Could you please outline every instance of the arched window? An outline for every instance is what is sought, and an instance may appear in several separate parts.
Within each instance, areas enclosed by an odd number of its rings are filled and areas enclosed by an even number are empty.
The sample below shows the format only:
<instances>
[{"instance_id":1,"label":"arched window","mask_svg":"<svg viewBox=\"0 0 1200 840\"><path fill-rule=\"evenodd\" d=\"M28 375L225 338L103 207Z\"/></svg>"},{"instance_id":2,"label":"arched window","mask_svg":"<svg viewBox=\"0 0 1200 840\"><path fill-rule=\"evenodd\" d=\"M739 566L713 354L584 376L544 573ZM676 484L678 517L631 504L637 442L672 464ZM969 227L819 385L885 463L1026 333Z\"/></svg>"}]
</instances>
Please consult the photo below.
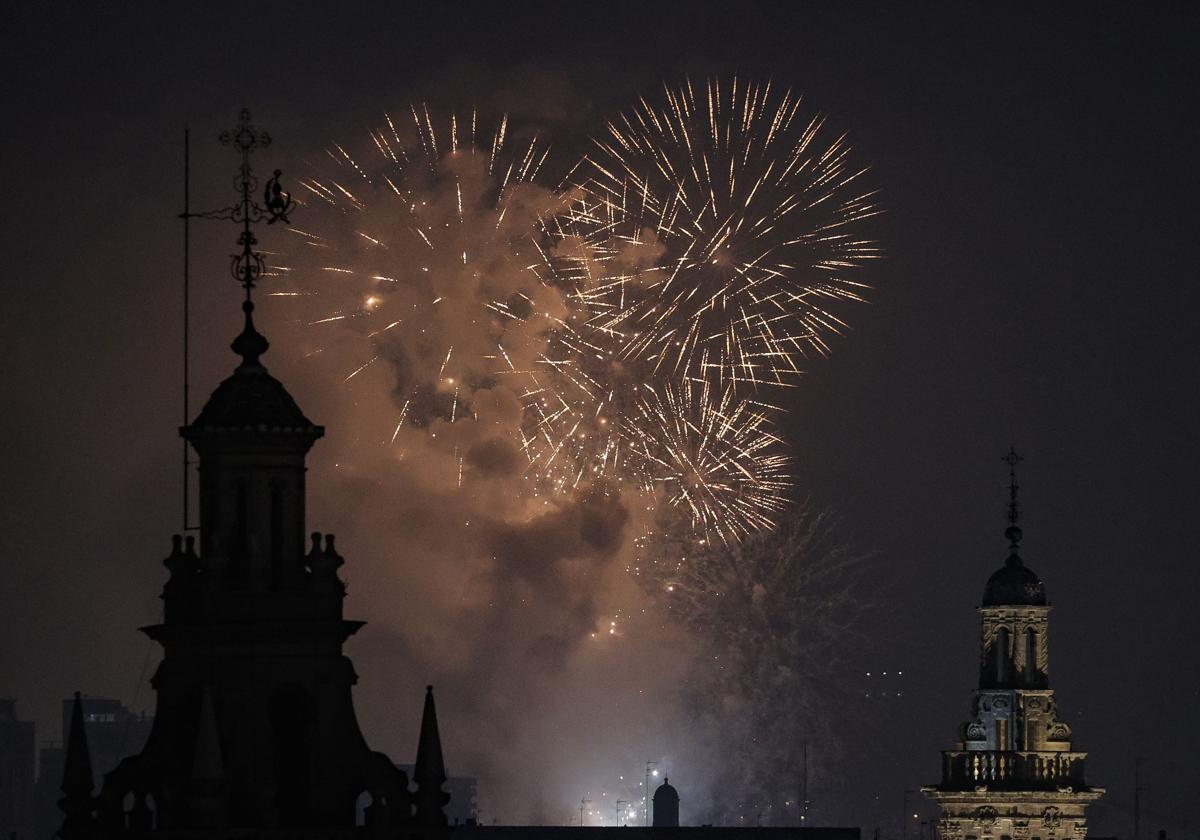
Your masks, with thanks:
<instances>
[{"instance_id":1,"label":"arched window","mask_svg":"<svg viewBox=\"0 0 1200 840\"><path fill-rule=\"evenodd\" d=\"M1025 661L1024 674L1025 679L1028 684L1032 684L1036 683L1038 677L1037 658L1037 632L1032 628L1027 628L1025 632L1025 646L1024 657Z\"/></svg>"},{"instance_id":2,"label":"arched window","mask_svg":"<svg viewBox=\"0 0 1200 840\"><path fill-rule=\"evenodd\" d=\"M374 801L373 797L369 792L364 790L359 794L355 803L355 826L360 827L364 826L369 823L370 809Z\"/></svg>"},{"instance_id":3,"label":"arched window","mask_svg":"<svg viewBox=\"0 0 1200 840\"><path fill-rule=\"evenodd\" d=\"M1009 636L1009 628L1001 626L996 631L994 646L995 666L994 677L997 683L1002 685L1009 681L1011 674L1011 660Z\"/></svg>"}]
</instances>

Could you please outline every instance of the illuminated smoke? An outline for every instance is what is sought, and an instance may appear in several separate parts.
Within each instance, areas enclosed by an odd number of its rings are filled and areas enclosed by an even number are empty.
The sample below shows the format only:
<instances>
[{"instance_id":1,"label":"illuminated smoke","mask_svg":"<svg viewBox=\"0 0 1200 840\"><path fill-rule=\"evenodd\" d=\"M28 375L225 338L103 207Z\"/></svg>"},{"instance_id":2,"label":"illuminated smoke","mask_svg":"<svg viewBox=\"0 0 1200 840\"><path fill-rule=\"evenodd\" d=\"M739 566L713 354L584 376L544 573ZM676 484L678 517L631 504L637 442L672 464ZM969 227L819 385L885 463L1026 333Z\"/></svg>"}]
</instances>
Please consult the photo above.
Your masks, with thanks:
<instances>
[{"instance_id":1,"label":"illuminated smoke","mask_svg":"<svg viewBox=\"0 0 1200 840\"><path fill-rule=\"evenodd\" d=\"M687 630L700 647L682 695L692 725L691 764L709 768L708 810L696 817L716 824L795 823L806 740L816 758L809 771L819 776L828 773L842 748L845 732L834 729L829 721L846 719L853 700L850 657L865 648L864 619L877 608L877 569L871 558L840 539L832 513L805 504L789 511L778 531L757 534L739 543L698 545L685 534L668 528L650 535L641 546L637 579L654 604Z\"/></svg>"},{"instance_id":2,"label":"illuminated smoke","mask_svg":"<svg viewBox=\"0 0 1200 840\"><path fill-rule=\"evenodd\" d=\"M823 336L839 326L830 306L862 291L842 274L874 254L872 246L851 230L873 212L866 197L851 190L843 145L817 152L819 125L805 147L837 178L824 183L834 196L780 212L778 229L791 231L770 253L797 252L799 238L826 256L760 277L755 265L728 262L737 285L714 299L708 285L715 272L678 262L689 235L663 217L645 234L642 227L653 207L617 203L594 170L604 145L558 186L538 183L548 151L537 139L514 143L505 119L484 125L471 111L457 116L418 106L383 120L355 145L331 144L304 179L305 209L273 269L280 308L288 306L313 377L335 384L340 416L326 452L337 462L339 528L360 535L364 561L354 569L350 590L376 622L372 650L400 691L416 672L447 687L460 712L487 723L464 752L473 771L513 792L530 790L510 769L541 750L531 742L530 697L538 697L544 714L564 691L564 676L606 645L625 645L624 669L653 665L640 639L622 636L627 618L658 606L684 636L675 640L686 653L718 644L713 634L651 588L646 554L670 555L661 532L717 555L752 551L783 514L792 480L769 389L790 383L805 352L825 349ZM691 309L677 292L688 283L722 305ZM737 354L719 356L717 341L702 336L720 321ZM696 739L705 744L717 712L698 705ZM682 356L667 364L665 328L676 320ZM776 95L755 88L754 127ZM797 127L786 122L766 145L775 153ZM767 179L746 206L750 209L779 186ZM698 668L689 684L702 686L713 674ZM651 317L659 294L668 320ZM739 86L731 102L752 96ZM835 251L855 265L836 266Z\"/></svg>"}]
</instances>

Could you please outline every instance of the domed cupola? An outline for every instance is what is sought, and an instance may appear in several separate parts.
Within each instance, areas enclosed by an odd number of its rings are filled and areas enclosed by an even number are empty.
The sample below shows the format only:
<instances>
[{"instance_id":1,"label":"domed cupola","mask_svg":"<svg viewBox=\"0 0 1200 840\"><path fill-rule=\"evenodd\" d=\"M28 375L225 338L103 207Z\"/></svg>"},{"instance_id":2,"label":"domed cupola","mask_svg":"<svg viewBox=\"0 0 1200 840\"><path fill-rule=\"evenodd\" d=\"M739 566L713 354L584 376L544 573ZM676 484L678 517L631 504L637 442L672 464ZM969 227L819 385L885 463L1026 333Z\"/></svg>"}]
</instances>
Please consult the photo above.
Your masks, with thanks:
<instances>
[{"instance_id":1,"label":"domed cupola","mask_svg":"<svg viewBox=\"0 0 1200 840\"><path fill-rule=\"evenodd\" d=\"M259 432L290 433L314 440L322 436L323 428L312 423L303 413L281 382L269 374L258 358L270 347L267 341L255 328L252 318L253 304L247 300L243 305L245 323L243 331L231 344L232 350L242 357L242 362L231 376L220 383L194 422L183 430L185 437L202 446L208 437L215 434L224 437L237 432Z\"/></svg>"},{"instance_id":2,"label":"domed cupola","mask_svg":"<svg viewBox=\"0 0 1200 840\"><path fill-rule=\"evenodd\" d=\"M991 575L986 584L982 601L982 606L1045 606L1047 602L1044 585L1035 572L1024 565L1019 556L1015 552L1009 556L1003 567Z\"/></svg>"}]
</instances>

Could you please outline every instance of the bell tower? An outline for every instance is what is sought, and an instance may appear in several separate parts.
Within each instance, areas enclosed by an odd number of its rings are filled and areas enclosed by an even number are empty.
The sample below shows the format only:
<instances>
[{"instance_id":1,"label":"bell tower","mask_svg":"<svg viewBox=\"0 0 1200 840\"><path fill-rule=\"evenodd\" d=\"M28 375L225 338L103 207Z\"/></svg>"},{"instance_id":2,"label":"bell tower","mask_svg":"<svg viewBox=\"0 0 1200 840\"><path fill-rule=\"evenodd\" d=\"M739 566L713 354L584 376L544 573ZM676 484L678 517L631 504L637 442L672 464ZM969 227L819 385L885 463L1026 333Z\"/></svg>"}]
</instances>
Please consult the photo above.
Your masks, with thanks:
<instances>
[{"instance_id":1,"label":"bell tower","mask_svg":"<svg viewBox=\"0 0 1200 840\"><path fill-rule=\"evenodd\" d=\"M153 728L143 752L122 761L93 798L90 779L77 770L65 782L63 840L186 832L189 837L277 834L290 838L409 838L415 829L413 799L406 776L384 754L369 749L358 726L351 691L358 678L342 646L364 623L343 618L345 587L337 572L343 562L332 535L305 537L305 457L325 430L308 419L280 381L270 374L261 359L270 345L254 325L252 292L264 269L253 225L287 221L293 204L276 170L259 203L249 155L269 142L242 111L238 126L220 138L241 154L238 204L200 217L233 221L241 230L231 272L244 289L243 327L231 346L239 361L196 417L179 431L198 456L200 539L175 537L164 564L170 574L162 592L163 620L141 630L163 647L163 659L151 682L158 698ZM429 839L439 838L437 817L446 801L435 772L418 787ZM72 750L86 757L82 727L72 727ZM422 744L437 738L435 717L422 728Z\"/></svg>"},{"instance_id":2,"label":"bell tower","mask_svg":"<svg viewBox=\"0 0 1200 840\"><path fill-rule=\"evenodd\" d=\"M1010 473L1009 524L1005 534L1010 552L1003 566L988 578L979 610L981 618L981 650L978 688L973 692L971 719L961 726L957 748L943 752L942 783L921 790L941 807L940 833L944 840L1082 840L1088 835L1084 809L1103 794L1103 789L1090 787L1085 779L1085 753L1074 750L1070 727L1059 719L1053 692L1048 683L1048 619L1050 610L1042 580L1024 564L1019 551L1021 538L1016 467L1022 458L1011 450L1005 458Z\"/></svg>"}]
</instances>

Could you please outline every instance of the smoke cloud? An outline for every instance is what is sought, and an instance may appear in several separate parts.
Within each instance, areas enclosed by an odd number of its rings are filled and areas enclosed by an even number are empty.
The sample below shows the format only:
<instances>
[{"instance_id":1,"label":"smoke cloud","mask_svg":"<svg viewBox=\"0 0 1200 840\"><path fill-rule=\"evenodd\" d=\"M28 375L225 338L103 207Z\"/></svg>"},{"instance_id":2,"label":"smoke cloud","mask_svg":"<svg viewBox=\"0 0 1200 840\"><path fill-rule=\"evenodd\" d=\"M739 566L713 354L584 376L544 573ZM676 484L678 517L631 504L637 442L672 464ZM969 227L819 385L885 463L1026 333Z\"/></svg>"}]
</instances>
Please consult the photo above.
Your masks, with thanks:
<instances>
[{"instance_id":1,"label":"smoke cloud","mask_svg":"<svg viewBox=\"0 0 1200 840\"><path fill-rule=\"evenodd\" d=\"M471 114L419 111L382 119L373 136L330 146L322 161L304 164L303 207L276 264L273 306L288 312L285 345L303 349L289 374L320 393L329 434L313 473L314 525L343 531L349 613L371 622L350 651L364 680L356 702L368 736L400 761L411 760L419 685L435 683L451 772L479 776L483 820L567 822L580 797L597 785L629 780L647 748L661 755L670 736L648 731L677 707L677 681L661 679L683 667L655 667L647 633L682 663L690 657L686 635L659 631L628 571L644 502L600 481L557 493L531 470L521 445L528 426L525 410L555 324L568 316L564 292L537 274L555 243L541 226L571 199L533 181L544 147L529 140L511 144L503 118L490 122ZM649 703L617 723L613 711ZM543 767L531 778L521 767Z\"/></svg>"},{"instance_id":2,"label":"smoke cloud","mask_svg":"<svg viewBox=\"0 0 1200 840\"><path fill-rule=\"evenodd\" d=\"M794 605L786 596L746 604L761 621L731 645L736 615L708 627L682 619L662 595L669 583L647 551L667 557L677 548L645 537L662 526L646 496L609 479L582 479L566 488L530 466L526 448L539 432L528 411L552 372L545 368L558 324L571 317L566 285L555 280L553 262L591 256L584 241L548 235L547 226L576 196L544 185L538 173L549 157L532 130L470 111L435 113L419 106L383 117L363 138L341 138L300 166L302 211L275 261L275 308L286 313L286 346L300 348L284 378L318 394L329 434L313 470L314 526L343 532L350 615L371 622L349 650L363 679L355 701L369 740L401 761L412 759L421 685L435 683L450 772L478 776L483 821L567 823L586 799L598 809L591 824L616 821L615 801L634 803L620 820L638 822L648 759L684 789L684 819L737 820L749 801L735 779L758 781L791 765L795 726L776 750L743 744L778 711L778 700L815 709L809 683L783 673L765 695L752 670L726 665L771 644L770 626ZM615 265L634 274L659 264L667 250L652 231L611 255ZM764 656L787 661L805 627L794 625L786 647L772 646ZM603 381L626 382L629 373L606 369Z\"/></svg>"}]
</instances>

